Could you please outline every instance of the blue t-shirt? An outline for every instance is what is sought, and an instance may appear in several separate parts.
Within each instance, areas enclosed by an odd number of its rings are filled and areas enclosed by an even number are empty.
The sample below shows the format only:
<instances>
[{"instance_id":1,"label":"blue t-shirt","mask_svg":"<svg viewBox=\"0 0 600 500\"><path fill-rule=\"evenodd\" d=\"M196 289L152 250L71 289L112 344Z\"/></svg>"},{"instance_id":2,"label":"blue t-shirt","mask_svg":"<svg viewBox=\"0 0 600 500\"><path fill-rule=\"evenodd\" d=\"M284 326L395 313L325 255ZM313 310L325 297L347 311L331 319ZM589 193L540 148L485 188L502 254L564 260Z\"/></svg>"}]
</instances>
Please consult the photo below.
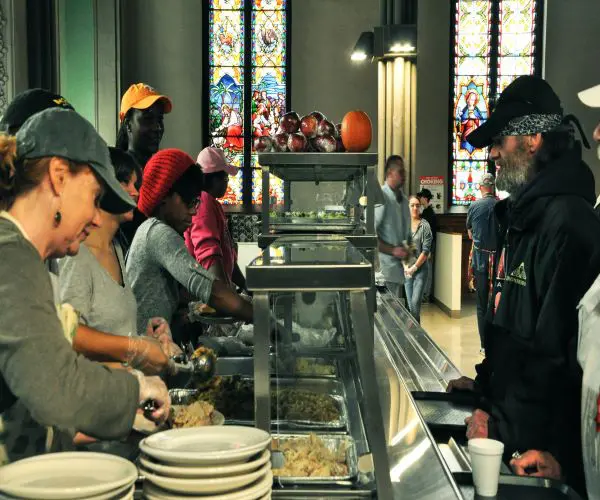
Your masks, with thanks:
<instances>
[{"instance_id":1,"label":"blue t-shirt","mask_svg":"<svg viewBox=\"0 0 600 500\"><path fill-rule=\"evenodd\" d=\"M467 218L467 229L471 230L475 247L473 251L472 266L474 272L487 273L490 252L496 250L496 224L495 220L494 209L497 199L492 195L486 195L485 197L471 204L468 211Z\"/></svg>"}]
</instances>

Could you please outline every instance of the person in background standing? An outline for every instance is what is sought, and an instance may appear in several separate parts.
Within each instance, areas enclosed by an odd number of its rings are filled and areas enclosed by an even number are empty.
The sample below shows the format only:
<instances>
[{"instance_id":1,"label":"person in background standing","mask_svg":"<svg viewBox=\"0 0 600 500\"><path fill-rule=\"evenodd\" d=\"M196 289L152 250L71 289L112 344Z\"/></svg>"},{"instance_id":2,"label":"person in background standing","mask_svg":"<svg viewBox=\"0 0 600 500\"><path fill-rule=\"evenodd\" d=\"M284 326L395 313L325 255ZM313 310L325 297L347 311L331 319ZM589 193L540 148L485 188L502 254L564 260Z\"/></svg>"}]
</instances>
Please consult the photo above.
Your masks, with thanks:
<instances>
[{"instance_id":1,"label":"person in background standing","mask_svg":"<svg viewBox=\"0 0 600 500\"><path fill-rule=\"evenodd\" d=\"M406 245L411 239L411 228L408 201L403 192L406 176L406 172L403 158L397 155L393 155L387 158L385 166L385 182L382 188L384 203L375 207L375 226L378 238L380 269L385 279L388 290L397 297L402 297L402 290L405 279L402 260L407 257Z\"/></svg>"},{"instance_id":2,"label":"person in background standing","mask_svg":"<svg viewBox=\"0 0 600 500\"><path fill-rule=\"evenodd\" d=\"M200 152L197 159L204 175L204 188L201 194L199 207L192 219L192 225L185 231L185 241L189 252L204 269L208 271L216 278L228 284L236 284L242 291L246 289L245 279L237 263L237 252L232 238L229 232L227 219L221 205L218 200L224 196L228 186L229 176L237 175L237 168L227 162L222 150L212 147L207 147Z\"/></svg>"},{"instance_id":3,"label":"person in background standing","mask_svg":"<svg viewBox=\"0 0 600 500\"><path fill-rule=\"evenodd\" d=\"M423 188L417 195L422 206L422 218L428 222L432 233L432 241L431 250L426 265L428 269L427 277L427 281L423 291L423 303L429 303L432 297L433 283L433 264L436 241L437 223L437 218L431 202L433 195L429 189Z\"/></svg>"},{"instance_id":4,"label":"person in background standing","mask_svg":"<svg viewBox=\"0 0 600 500\"><path fill-rule=\"evenodd\" d=\"M168 96L160 94L150 86L144 83L137 83L130 86L122 97L119 118L121 124L117 134L116 147L128 153L136 162L142 172L151 156L159 150L164 131L164 114L170 113L172 109L172 102ZM146 217L136 208L134 212L133 220L122 225L119 235L119 241L126 255L132 241L139 226L145 221ZM136 187L139 192L141 187L142 177L140 174Z\"/></svg>"},{"instance_id":5,"label":"person in background standing","mask_svg":"<svg viewBox=\"0 0 600 500\"><path fill-rule=\"evenodd\" d=\"M481 352L484 353L484 323L488 307L490 289L493 279L493 266L496 247L496 235L497 227L494 215L494 210L497 200L495 196L495 179L491 173L484 174L480 183L481 199L471 204L468 211L466 223L469 237L473 241L472 268L475 278L477 294L477 315L478 329L480 338Z\"/></svg>"},{"instance_id":6,"label":"person in background standing","mask_svg":"<svg viewBox=\"0 0 600 500\"><path fill-rule=\"evenodd\" d=\"M411 196L409 199L409 206L411 218L411 239L416 248L417 259L411 266L405 265L405 289L409 308L411 313L418 323L420 321L420 312L423 294L423 290L427 282L427 277L429 270L427 264L431 249L433 239L429 223L421 217L421 202L417 196Z\"/></svg>"}]
</instances>

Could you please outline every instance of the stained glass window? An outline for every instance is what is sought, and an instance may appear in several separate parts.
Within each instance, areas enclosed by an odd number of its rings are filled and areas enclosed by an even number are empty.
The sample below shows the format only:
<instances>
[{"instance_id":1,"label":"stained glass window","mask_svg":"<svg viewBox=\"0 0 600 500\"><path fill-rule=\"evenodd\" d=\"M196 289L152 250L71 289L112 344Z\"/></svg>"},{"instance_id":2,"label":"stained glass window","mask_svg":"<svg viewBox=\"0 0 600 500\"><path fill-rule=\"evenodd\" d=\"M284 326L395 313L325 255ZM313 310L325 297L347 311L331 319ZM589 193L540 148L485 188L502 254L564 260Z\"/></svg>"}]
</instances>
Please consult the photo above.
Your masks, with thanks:
<instances>
[{"instance_id":1,"label":"stained glass window","mask_svg":"<svg viewBox=\"0 0 600 500\"><path fill-rule=\"evenodd\" d=\"M468 143L465 136L487 120L492 103L507 85L520 75L533 74L540 70L537 60L539 42L535 39L538 35L540 0L454 0L454 40L452 94L453 100L451 141L452 205L467 205L480 197L479 182L484 173L489 172L488 150L475 148Z\"/></svg>"},{"instance_id":2,"label":"stained glass window","mask_svg":"<svg viewBox=\"0 0 600 500\"><path fill-rule=\"evenodd\" d=\"M262 174L252 144L255 137L271 135L278 127L280 117L285 113L288 97L286 76L287 60L287 32L288 8L286 0L210 0L207 12L208 22L208 82L209 88L207 126L208 144L222 148L229 160L240 168L238 175L230 180L229 188L221 203L228 205L244 205L247 209L262 202L261 184ZM284 204L284 194L282 181L271 176L270 204Z\"/></svg>"}]
</instances>

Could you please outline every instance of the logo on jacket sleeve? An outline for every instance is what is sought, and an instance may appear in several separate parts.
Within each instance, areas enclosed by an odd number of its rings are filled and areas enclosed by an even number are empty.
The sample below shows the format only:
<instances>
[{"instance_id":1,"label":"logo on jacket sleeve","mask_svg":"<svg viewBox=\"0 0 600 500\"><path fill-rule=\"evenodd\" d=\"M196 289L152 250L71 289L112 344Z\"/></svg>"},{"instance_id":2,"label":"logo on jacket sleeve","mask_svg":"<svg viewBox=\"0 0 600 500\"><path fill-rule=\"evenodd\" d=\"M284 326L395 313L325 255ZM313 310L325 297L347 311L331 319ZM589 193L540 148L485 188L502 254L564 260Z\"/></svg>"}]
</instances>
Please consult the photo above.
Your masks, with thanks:
<instances>
[{"instance_id":1,"label":"logo on jacket sleeve","mask_svg":"<svg viewBox=\"0 0 600 500\"><path fill-rule=\"evenodd\" d=\"M514 283L521 286L526 286L527 277L525 269L525 265L523 261L517 268L516 268L506 277L505 281Z\"/></svg>"}]
</instances>

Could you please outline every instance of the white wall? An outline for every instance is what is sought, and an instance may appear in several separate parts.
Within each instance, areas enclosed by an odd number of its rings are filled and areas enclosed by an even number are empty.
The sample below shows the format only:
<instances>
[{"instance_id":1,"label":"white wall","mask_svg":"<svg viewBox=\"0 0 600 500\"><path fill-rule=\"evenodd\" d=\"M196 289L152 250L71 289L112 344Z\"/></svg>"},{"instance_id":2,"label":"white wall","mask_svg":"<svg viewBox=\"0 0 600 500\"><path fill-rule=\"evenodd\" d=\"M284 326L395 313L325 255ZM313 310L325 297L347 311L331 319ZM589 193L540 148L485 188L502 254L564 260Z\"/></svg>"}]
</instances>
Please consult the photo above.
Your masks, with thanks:
<instances>
[{"instance_id":1,"label":"white wall","mask_svg":"<svg viewBox=\"0 0 600 500\"><path fill-rule=\"evenodd\" d=\"M461 309L462 251L462 234L456 234L442 233L438 232L436 239L436 251L434 281L434 294L436 301L440 303L445 311L451 315L459 317Z\"/></svg>"},{"instance_id":2,"label":"white wall","mask_svg":"<svg viewBox=\"0 0 600 500\"><path fill-rule=\"evenodd\" d=\"M292 0L292 36L291 53L292 59L291 84L292 108L301 115L317 110L321 111L332 121L339 124L346 112L355 109L362 109L370 116L374 129L371 151L377 150L377 65L366 61L360 65L350 61L350 55L361 32L371 30L379 23L379 0ZM314 210L316 197L341 200L343 186L339 183L323 183L318 187L311 183L292 185L292 199L296 210Z\"/></svg>"},{"instance_id":3,"label":"white wall","mask_svg":"<svg viewBox=\"0 0 600 500\"><path fill-rule=\"evenodd\" d=\"M163 148L176 147L184 150L195 158L201 147L202 129L201 116L203 96L202 81L203 62L202 57L202 0L123 0L121 16L121 79L124 92L130 84L138 82L148 83L171 98L173 102L173 111L165 117L165 134L161 144Z\"/></svg>"},{"instance_id":4,"label":"white wall","mask_svg":"<svg viewBox=\"0 0 600 500\"><path fill-rule=\"evenodd\" d=\"M580 119L589 140L591 141L593 129L600 120L600 109L586 108L577 97L577 92L600 83L600 0L548 0L546 15L546 46L545 77L560 97L566 113L573 113ZM592 169L596 178L596 192L600 191L600 161L596 155L595 144L590 151L584 149L584 159Z\"/></svg>"}]
</instances>

